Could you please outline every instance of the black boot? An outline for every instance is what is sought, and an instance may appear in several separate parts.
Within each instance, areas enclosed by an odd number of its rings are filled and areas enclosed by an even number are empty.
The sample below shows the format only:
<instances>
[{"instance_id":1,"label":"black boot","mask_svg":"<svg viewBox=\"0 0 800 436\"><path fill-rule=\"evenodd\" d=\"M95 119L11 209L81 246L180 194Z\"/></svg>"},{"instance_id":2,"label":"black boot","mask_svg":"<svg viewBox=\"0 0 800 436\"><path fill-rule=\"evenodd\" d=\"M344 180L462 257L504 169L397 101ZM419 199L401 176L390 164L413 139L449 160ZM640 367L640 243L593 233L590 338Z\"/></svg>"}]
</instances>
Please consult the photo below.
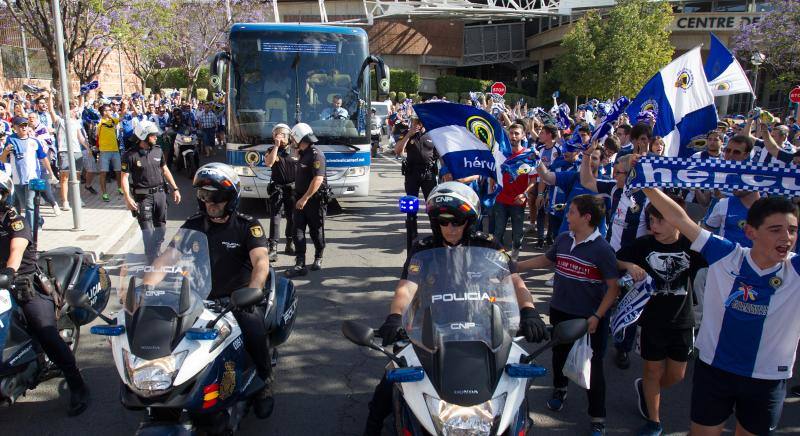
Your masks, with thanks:
<instances>
[{"instance_id":1,"label":"black boot","mask_svg":"<svg viewBox=\"0 0 800 436\"><path fill-rule=\"evenodd\" d=\"M253 404L255 415L260 419L266 419L272 414L274 407L274 400L271 387L268 385L263 388L254 398Z\"/></svg>"},{"instance_id":2,"label":"black boot","mask_svg":"<svg viewBox=\"0 0 800 436\"><path fill-rule=\"evenodd\" d=\"M70 403L66 414L71 417L77 416L83 413L88 407L90 399L90 395L88 387L84 384L74 389L70 389Z\"/></svg>"},{"instance_id":3,"label":"black boot","mask_svg":"<svg viewBox=\"0 0 800 436\"><path fill-rule=\"evenodd\" d=\"M315 259L313 263L310 267L309 269L313 271L317 271L321 270L322 258L323 257L315 257Z\"/></svg>"},{"instance_id":4,"label":"black boot","mask_svg":"<svg viewBox=\"0 0 800 436\"><path fill-rule=\"evenodd\" d=\"M285 254L290 255L294 255L295 253L293 240L291 239L289 239L286 244L285 250Z\"/></svg>"},{"instance_id":5,"label":"black boot","mask_svg":"<svg viewBox=\"0 0 800 436\"><path fill-rule=\"evenodd\" d=\"M272 262L276 262L278 259L277 242L271 241L269 243L268 251L269 261Z\"/></svg>"},{"instance_id":6,"label":"black boot","mask_svg":"<svg viewBox=\"0 0 800 436\"><path fill-rule=\"evenodd\" d=\"M285 274L287 277L291 278L308 275L308 270L303 259L297 259L294 267L286 271Z\"/></svg>"}]
</instances>

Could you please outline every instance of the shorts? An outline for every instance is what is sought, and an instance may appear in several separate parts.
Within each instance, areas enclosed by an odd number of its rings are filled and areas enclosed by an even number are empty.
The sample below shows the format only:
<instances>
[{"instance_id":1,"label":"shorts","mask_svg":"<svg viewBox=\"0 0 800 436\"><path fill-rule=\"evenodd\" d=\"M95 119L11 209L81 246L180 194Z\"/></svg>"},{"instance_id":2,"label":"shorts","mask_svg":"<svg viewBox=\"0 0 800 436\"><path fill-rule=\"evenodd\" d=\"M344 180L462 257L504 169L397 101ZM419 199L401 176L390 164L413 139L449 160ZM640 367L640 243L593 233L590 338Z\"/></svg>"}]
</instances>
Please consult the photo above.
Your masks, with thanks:
<instances>
[{"instance_id":1,"label":"shorts","mask_svg":"<svg viewBox=\"0 0 800 436\"><path fill-rule=\"evenodd\" d=\"M100 151L99 167L99 171L104 172L113 170L113 171L117 172L121 171L121 158L119 152L112 152Z\"/></svg>"},{"instance_id":2,"label":"shorts","mask_svg":"<svg viewBox=\"0 0 800 436\"><path fill-rule=\"evenodd\" d=\"M58 169L61 171L69 171L69 165L68 152L60 151L58 154ZM83 154L79 153L74 153L75 167L76 172L79 172L83 170Z\"/></svg>"},{"instance_id":3,"label":"shorts","mask_svg":"<svg viewBox=\"0 0 800 436\"><path fill-rule=\"evenodd\" d=\"M97 172L97 163L96 158L92 152L87 149L83 149L82 152L83 159L82 160L82 166L84 170L88 172L93 173Z\"/></svg>"},{"instance_id":4,"label":"shorts","mask_svg":"<svg viewBox=\"0 0 800 436\"><path fill-rule=\"evenodd\" d=\"M735 413L736 419L743 428L752 434L765 435L772 434L779 422L786 393L787 380L773 380L755 379L734 374L711 366L697 359L693 376L693 385L691 397L691 421L704 426L716 426L725 422L731 414Z\"/></svg>"},{"instance_id":5,"label":"shorts","mask_svg":"<svg viewBox=\"0 0 800 436\"><path fill-rule=\"evenodd\" d=\"M687 362L688 358L693 346L693 341L694 337L692 328L678 329L674 329L642 326L640 338L641 357L645 360L650 361L661 361L668 358L674 361L681 362Z\"/></svg>"}]
</instances>

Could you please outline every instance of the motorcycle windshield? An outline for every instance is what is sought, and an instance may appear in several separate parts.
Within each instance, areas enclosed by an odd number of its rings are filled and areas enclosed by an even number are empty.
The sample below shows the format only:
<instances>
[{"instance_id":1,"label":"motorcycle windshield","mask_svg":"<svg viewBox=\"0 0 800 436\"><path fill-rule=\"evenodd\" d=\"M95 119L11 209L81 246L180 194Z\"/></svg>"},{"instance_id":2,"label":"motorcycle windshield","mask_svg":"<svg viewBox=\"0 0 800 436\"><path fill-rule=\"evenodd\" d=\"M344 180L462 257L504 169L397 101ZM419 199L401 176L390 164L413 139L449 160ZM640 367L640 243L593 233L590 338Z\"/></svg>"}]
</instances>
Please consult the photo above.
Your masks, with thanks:
<instances>
[{"instance_id":1,"label":"motorcycle windshield","mask_svg":"<svg viewBox=\"0 0 800 436\"><path fill-rule=\"evenodd\" d=\"M206 235L195 230L179 229L166 245L160 255L149 263L142 241L128 253L121 268L121 280L118 295L127 313L132 314L139 308L145 306L170 307L177 315L185 312L194 301L206 299L211 290L210 258Z\"/></svg>"},{"instance_id":2,"label":"motorcycle windshield","mask_svg":"<svg viewBox=\"0 0 800 436\"><path fill-rule=\"evenodd\" d=\"M503 330L513 336L519 325L519 308L512 283L508 254L488 248L459 246L426 250L416 253L408 263L408 278L414 293L412 301L403 314L403 325L412 343L430 352L436 352L442 343L483 341L490 349L495 348L497 335L501 337Z\"/></svg>"}]
</instances>

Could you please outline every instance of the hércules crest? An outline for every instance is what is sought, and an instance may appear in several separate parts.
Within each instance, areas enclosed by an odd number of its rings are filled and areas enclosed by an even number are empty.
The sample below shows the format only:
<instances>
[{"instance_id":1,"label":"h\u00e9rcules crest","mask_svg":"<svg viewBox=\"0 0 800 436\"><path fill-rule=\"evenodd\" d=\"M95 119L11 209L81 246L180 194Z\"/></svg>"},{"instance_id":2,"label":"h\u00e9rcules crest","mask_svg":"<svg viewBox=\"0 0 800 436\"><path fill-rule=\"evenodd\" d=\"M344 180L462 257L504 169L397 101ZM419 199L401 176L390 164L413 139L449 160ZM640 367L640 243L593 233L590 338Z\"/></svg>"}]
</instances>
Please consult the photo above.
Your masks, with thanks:
<instances>
[{"instance_id":1,"label":"h\u00e9rcules crest","mask_svg":"<svg viewBox=\"0 0 800 436\"><path fill-rule=\"evenodd\" d=\"M491 124L487 119L481 116L476 115L468 118L466 124L467 130L470 132L483 143L484 143L491 152L494 149L495 139L495 133Z\"/></svg>"}]
</instances>

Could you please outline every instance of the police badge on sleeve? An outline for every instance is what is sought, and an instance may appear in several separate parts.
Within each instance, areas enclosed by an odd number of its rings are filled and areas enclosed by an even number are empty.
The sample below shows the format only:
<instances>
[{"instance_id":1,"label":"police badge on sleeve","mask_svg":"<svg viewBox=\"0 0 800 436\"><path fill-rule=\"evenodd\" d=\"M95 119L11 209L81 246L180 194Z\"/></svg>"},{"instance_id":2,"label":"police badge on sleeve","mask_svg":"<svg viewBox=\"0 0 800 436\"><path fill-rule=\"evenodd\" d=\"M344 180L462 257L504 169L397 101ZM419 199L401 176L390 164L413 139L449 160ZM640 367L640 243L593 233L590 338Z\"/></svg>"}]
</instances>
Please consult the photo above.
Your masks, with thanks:
<instances>
[{"instance_id":1,"label":"police badge on sleeve","mask_svg":"<svg viewBox=\"0 0 800 436\"><path fill-rule=\"evenodd\" d=\"M263 228L259 225L254 225L249 228L251 235L256 238L259 238L264 236Z\"/></svg>"},{"instance_id":2,"label":"police badge on sleeve","mask_svg":"<svg viewBox=\"0 0 800 436\"><path fill-rule=\"evenodd\" d=\"M19 231L23 230L24 226L24 224L23 220L19 219L12 222L11 222L10 226L13 231Z\"/></svg>"}]
</instances>

